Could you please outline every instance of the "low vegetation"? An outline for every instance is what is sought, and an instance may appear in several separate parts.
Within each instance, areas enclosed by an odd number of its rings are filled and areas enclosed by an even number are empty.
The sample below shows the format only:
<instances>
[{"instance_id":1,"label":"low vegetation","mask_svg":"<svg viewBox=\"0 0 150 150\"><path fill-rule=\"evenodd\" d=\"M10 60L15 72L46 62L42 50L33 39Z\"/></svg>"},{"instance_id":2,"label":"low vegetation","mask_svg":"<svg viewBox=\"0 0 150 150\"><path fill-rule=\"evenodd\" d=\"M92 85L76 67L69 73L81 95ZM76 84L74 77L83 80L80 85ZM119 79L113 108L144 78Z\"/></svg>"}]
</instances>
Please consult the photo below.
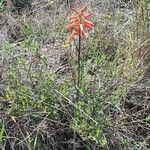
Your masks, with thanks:
<instances>
[{"instance_id":1,"label":"low vegetation","mask_svg":"<svg viewBox=\"0 0 150 150\"><path fill-rule=\"evenodd\" d=\"M0 0L0 149L5 150L107 150L146 150L150 149L150 61L150 5L149 0L140 0L130 1L124 0L120 1L116 0L105 0L99 1L85 0L81 1L77 0L65 1L38 0L34 1L29 0L17 1ZM73 5L80 8L85 4L88 6L88 10L95 15L91 20L94 24L93 29L89 31L90 34L88 38L81 41L80 79L80 89L76 84L78 73L78 39L75 39L68 47L64 47L65 42L70 33L66 32L65 27L71 14L70 9ZM79 93L78 101L76 98L78 91Z\"/></svg>"}]
</instances>

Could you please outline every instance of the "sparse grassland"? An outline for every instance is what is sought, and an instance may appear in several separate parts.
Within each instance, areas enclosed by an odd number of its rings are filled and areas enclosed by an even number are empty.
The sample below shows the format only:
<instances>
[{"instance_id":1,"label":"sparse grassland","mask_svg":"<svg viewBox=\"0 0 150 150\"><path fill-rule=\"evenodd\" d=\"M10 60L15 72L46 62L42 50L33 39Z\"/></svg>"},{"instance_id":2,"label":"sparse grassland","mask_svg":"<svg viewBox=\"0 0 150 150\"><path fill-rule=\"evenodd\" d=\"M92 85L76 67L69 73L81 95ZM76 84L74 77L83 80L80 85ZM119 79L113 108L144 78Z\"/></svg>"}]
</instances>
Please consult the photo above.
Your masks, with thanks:
<instances>
[{"instance_id":1,"label":"sparse grassland","mask_svg":"<svg viewBox=\"0 0 150 150\"><path fill-rule=\"evenodd\" d=\"M5 150L72 150L74 146L78 150L148 150L150 146L150 72L150 5L149 0L122 1L112 0L103 0L65 1L37 0L35 1L25 0L20 4L14 4L4 0L0 0L0 149ZM91 31L88 39L82 41L81 50L81 72L80 99L76 102L76 88L75 84L77 75L77 50L76 52L77 39L67 48L62 48L68 35L65 29L65 25L70 14L70 7L74 4L80 6L86 3L89 9L95 14L93 19L94 27ZM19 9L15 8L19 5Z\"/></svg>"}]
</instances>

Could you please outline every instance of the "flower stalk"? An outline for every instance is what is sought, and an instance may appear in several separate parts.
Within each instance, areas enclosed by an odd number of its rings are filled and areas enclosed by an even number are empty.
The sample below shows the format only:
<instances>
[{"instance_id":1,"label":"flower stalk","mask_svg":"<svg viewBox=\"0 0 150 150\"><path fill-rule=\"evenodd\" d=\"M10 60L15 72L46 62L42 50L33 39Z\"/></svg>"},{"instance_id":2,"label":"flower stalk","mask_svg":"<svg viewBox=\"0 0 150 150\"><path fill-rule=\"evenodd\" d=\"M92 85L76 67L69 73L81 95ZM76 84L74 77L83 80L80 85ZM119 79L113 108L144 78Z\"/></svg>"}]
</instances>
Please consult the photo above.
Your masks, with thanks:
<instances>
[{"instance_id":1,"label":"flower stalk","mask_svg":"<svg viewBox=\"0 0 150 150\"><path fill-rule=\"evenodd\" d=\"M77 103L80 99L81 82L82 78L81 77L81 43L83 38L87 38L89 34L84 31L87 30L92 29L93 25L93 23L87 19L91 18L89 17L93 17L93 13L86 13L87 9L87 6L85 6L81 9L71 8L74 14L70 17L69 18L69 22L66 26L66 30L69 32L72 28L73 30L71 34L66 41L66 45L65 43L64 47L67 47L77 35L78 37L78 42L77 51L78 55L77 62L77 70L76 87L76 101ZM73 150L76 150L76 142L75 144L76 136L76 132L74 132L74 141Z\"/></svg>"},{"instance_id":2,"label":"flower stalk","mask_svg":"<svg viewBox=\"0 0 150 150\"><path fill-rule=\"evenodd\" d=\"M71 9L74 14L70 17L69 18L69 22L66 26L66 30L69 32L72 28L73 30L71 34L66 41L66 45L63 46L66 47L72 42L72 41L77 35L78 37L78 45L77 49L78 57L77 63L78 61L77 74L77 80L76 84L77 88L76 99L78 102L80 98L80 91L81 79L82 81L81 76L81 42L83 38L87 38L88 37L88 33L85 32L86 29L92 29L93 25L93 23L87 19L91 18L89 17L93 17L93 13L86 13L87 11L87 6L85 6L81 9L71 8Z\"/></svg>"}]
</instances>

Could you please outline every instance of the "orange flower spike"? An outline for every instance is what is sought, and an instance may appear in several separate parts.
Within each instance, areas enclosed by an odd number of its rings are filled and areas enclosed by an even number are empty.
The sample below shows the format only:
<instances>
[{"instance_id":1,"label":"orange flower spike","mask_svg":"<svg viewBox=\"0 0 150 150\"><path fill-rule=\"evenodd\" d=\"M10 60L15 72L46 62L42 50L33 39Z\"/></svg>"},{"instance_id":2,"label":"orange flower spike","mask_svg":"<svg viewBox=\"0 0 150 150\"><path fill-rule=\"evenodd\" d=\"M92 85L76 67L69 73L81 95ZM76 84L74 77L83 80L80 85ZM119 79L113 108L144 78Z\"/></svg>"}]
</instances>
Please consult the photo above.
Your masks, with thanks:
<instances>
[{"instance_id":1,"label":"orange flower spike","mask_svg":"<svg viewBox=\"0 0 150 150\"><path fill-rule=\"evenodd\" d=\"M87 6L85 6L80 10L79 10L75 8L71 8L71 9L74 13L75 14L70 17L69 18L69 23L66 27L66 30L69 31L72 29L73 29L73 32L72 33L66 41L66 44L70 44L71 42L75 37L76 36L78 35L78 37L81 32L81 37L87 38L88 36L88 34L84 32L84 29L92 29L93 25L94 24L90 21L88 21L89 18L94 16L93 13L86 13L87 9Z\"/></svg>"}]
</instances>

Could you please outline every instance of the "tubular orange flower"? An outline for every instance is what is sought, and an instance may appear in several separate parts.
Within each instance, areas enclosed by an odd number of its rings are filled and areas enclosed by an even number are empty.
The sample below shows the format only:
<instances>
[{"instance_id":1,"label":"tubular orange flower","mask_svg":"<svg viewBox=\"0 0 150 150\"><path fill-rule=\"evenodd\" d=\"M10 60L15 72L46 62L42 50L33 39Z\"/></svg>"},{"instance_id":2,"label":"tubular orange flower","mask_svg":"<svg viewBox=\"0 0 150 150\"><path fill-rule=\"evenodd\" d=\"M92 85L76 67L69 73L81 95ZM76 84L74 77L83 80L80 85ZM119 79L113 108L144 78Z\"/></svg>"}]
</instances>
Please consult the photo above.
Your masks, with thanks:
<instances>
[{"instance_id":1,"label":"tubular orange flower","mask_svg":"<svg viewBox=\"0 0 150 150\"><path fill-rule=\"evenodd\" d=\"M73 31L71 35L69 37L66 42L68 44L73 40L76 35L78 35L78 32L74 31Z\"/></svg>"},{"instance_id":2,"label":"tubular orange flower","mask_svg":"<svg viewBox=\"0 0 150 150\"><path fill-rule=\"evenodd\" d=\"M92 29L93 25L93 23L87 19L91 18L89 17L93 17L93 13L86 13L87 9L87 6L86 6L81 9L71 8L71 10L75 13L70 17L69 18L69 22L66 26L66 30L69 32L72 28L73 30L73 31L71 35L70 35L66 41L66 45L69 45L76 36L80 36L84 38L87 38L88 36L88 34L83 30L88 29Z\"/></svg>"}]
</instances>

